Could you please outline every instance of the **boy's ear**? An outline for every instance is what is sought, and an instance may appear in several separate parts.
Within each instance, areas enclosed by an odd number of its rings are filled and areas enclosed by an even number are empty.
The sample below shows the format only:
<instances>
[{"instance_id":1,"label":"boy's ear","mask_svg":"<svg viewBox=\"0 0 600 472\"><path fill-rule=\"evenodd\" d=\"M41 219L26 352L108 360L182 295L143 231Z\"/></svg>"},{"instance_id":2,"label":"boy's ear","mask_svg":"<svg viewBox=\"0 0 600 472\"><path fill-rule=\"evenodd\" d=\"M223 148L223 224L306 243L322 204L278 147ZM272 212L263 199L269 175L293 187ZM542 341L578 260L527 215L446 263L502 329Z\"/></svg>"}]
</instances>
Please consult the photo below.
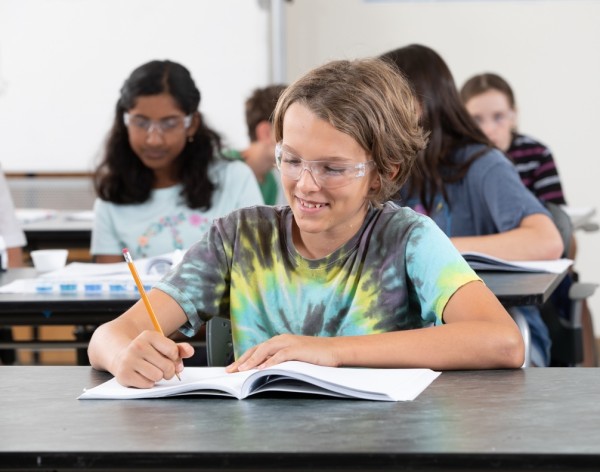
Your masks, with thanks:
<instances>
[{"instance_id":1,"label":"boy's ear","mask_svg":"<svg viewBox=\"0 0 600 472\"><path fill-rule=\"evenodd\" d=\"M370 188L371 191L378 191L381 187L381 176L378 172L373 180L372 180ZM397 176L400 170L400 166L395 166L392 170L389 175L389 179L392 180Z\"/></svg>"},{"instance_id":2,"label":"boy's ear","mask_svg":"<svg viewBox=\"0 0 600 472\"><path fill-rule=\"evenodd\" d=\"M256 128L256 133L257 141L271 141L273 132L271 122L264 120L259 122Z\"/></svg>"},{"instance_id":3,"label":"boy's ear","mask_svg":"<svg viewBox=\"0 0 600 472\"><path fill-rule=\"evenodd\" d=\"M381 187L381 177L379 173L377 173L373 179L372 179L370 187L370 191L375 192L377 192Z\"/></svg>"}]
</instances>

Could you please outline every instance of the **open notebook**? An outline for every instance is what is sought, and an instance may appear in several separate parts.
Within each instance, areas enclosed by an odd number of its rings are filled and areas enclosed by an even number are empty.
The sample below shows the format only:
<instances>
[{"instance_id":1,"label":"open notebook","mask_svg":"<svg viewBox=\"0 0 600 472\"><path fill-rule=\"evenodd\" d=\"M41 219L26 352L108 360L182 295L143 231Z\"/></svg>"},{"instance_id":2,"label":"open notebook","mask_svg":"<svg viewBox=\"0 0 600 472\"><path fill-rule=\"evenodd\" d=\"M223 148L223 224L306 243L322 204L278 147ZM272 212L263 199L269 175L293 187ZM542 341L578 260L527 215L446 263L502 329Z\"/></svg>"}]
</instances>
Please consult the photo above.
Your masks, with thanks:
<instances>
[{"instance_id":1,"label":"open notebook","mask_svg":"<svg viewBox=\"0 0 600 472\"><path fill-rule=\"evenodd\" d=\"M536 272L563 273L573 264L572 260L566 258L553 260L531 261L509 261L485 254L476 252L463 252L462 255L472 268L477 271L500 271L523 272Z\"/></svg>"},{"instance_id":2,"label":"open notebook","mask_svg":"<svg viewBox=\"0 0 600 472\"><path fill-rule=\"evenodd\" d=\"M215 395L243 399L252 395L264 392L284 392L321 395L343 398L385 401L412 401L436 379L441 373L426 369L385 369L325 367L297 361L288 361L269 368L227 374L224 367L186 367L181 374L181 381L175 378L168 381L162 380L150 389L127 388L121 385L114 378L94 388L86 389L79 399L131 399L158 398L185 395Z\"/></svg>"}]
</instances>

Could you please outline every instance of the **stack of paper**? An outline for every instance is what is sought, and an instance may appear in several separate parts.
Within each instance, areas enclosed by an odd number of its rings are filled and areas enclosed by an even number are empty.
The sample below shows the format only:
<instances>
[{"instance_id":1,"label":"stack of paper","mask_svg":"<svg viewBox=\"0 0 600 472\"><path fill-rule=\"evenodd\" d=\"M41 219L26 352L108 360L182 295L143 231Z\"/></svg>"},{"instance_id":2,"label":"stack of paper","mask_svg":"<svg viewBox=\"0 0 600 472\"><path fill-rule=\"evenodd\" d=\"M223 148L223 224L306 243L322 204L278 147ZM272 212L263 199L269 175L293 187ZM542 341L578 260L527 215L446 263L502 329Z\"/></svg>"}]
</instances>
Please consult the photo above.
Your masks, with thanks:
<instances>
[{"instance_id":1,"label":"stack of paper","mask_svg":"<svg viewBox=\"0 0 600 472\"><path fill-rule=\"evenodd\" d=\"M17 218L21 224L29 223L51 219L58 215L58 211L50 209L27 208L23 209L16 209L15 211Z\"/></svg>"},{"instance_id":2,"label":"stack of paper","mask_svg":"<svg viewBox=\"0 0 600 472\"><path fill-rule=\"evenodd\" d=\"M472 268L477 271L500 271L523 272L536 272L563 273L573 264L572 260L566 258L553 260L509 261L485 254L476 252L464 252L462 255Z\"/></svg>"}]
</instances>

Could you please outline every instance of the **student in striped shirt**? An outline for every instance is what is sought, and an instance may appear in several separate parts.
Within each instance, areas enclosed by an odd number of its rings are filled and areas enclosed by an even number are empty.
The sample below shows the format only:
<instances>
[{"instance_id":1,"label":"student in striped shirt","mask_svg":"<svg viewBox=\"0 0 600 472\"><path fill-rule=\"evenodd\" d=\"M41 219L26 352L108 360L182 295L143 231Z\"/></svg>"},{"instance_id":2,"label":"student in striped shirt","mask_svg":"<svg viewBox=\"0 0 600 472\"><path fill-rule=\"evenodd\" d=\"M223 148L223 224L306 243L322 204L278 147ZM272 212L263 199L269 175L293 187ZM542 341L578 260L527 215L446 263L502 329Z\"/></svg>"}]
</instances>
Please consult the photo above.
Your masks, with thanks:
<instances>
[{"instance_id":1,"label":"student in striped shirt","mask_svg":"<svg viewBox=\"0 0 600 472\"><path fill-rule=\"evenodd\" d=\"M502 77L492 73L485 73L474 76L465 82L460 92L462 101L469 112L489 139L512 160L524 185L543 202L566 204L565 198L556 166L551 153L545 145L528 136L520 134L516 131L517 112L514 94L510 86ZM591 315L587 302L583 301L584 346L584 366L598 366ZM560 285L567 289L557 291L553 297L553 305L560 306L570 303L567 292L573 278L569 277ZM576 253L576 240L572 238L570 251L568 257L575 259ZM573 275L574 280L578 276Z\"/></svg>"},{"instance_id":2,"label":"student in striped shirt","mask_svg":"<svg viewBox=\"0 0 600 472\"><path fill-rule=\"evenodd\" d=\"M517 113L514 95L510 85L501 77L492 73L485 73L471 77L463 86L461 90L461 98L469 113L475 120L489 139L512 160L518 171L521 179L525 186L544 202L562 204L566 203L556 165L549 149L543 144L528 136L516 132Z\"/></svg>"}]
</instances>

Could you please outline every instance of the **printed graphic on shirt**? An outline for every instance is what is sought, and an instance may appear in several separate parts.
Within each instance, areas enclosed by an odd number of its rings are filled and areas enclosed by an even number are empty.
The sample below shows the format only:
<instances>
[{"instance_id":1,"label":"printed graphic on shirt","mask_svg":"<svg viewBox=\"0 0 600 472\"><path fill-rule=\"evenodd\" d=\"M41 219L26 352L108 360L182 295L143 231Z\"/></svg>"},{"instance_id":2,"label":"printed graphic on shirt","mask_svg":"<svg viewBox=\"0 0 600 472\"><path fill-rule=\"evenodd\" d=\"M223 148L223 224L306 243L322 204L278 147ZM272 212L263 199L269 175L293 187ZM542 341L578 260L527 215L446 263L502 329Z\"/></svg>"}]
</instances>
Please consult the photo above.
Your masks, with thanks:
<instances>
[{"instance_id":1,"label":"printed graphic on shirt","mask_svg":"<svg viewBox=\"0 0 600 472\"><path fill-rule=\"evenodd\" d=\"M138 237L138 245L135 250L136 257L149 257L157 252L152 248L152 242L158 237L168 234L172 244L173 250L185 250L186 246L181 231L183 225L197 229L199 236L209 229L212 220L197 212L185 214L183 211L175 215L162 217L156 222L151 223L146 231Z\"/></svg>"}]
</instances>

